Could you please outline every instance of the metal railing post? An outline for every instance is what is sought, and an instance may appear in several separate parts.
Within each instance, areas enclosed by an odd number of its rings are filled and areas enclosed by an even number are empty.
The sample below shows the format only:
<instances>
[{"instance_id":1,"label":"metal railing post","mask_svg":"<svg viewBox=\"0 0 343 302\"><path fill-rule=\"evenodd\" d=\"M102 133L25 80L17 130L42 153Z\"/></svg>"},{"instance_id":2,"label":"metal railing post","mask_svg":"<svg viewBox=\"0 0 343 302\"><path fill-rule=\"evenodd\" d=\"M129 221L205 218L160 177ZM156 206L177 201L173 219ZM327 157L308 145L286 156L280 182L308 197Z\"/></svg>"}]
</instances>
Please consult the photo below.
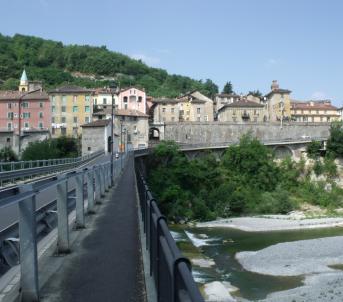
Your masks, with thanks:
<instances>
[{"instance_id":1,"label":"metal railing post","mask_svg":"<svg viewBox=\"0 0 343 302\"><path fill-rule=\"evenodd\" d=\"M57 177L62 180L57 185L57 208L58 226L58 230L57 249L58 253L69 253L69 229L68 218L67 195L67 180L64 175Z\"/></svg>"},{"instance_id":2,"label":"metal railing post","mask_svg":"<svg viewBox=\"0 0 343 302\"><path fill-rule=\"evenodd\" d=\"M88 213L93 213L94 211L94 189L93 184L94 174L94 170L92 167L89 171L88 169L87 178L87 187L88 209Z\"/></svg>"},{"instance_id":3,"label":"metal railing post","mask_svg":"<svg viewBox=\"0 0 343 302\"><path fill-rule=\"evenodd\" d=\"M104 165L101 165L99 170L100 180L100 197L104 197L105 193L105 185L104 180L105 182L104 171Z\"/></svg>"},{"instance_id":4,"label":"metal railing post","mask_svg":"<svg viewBox=\"0 0 343 302\"><path fill-rule=\"evenodd\" d=\"M36 200L35 196L32 196L19 203L19 228L20 250L20 261L21 277L20 281L21 291L20 301L24 302L28 301L32 302L35 301L39 301L38 269L37 248L36 225ZM20 192L25 192L32 191L32 185L25 185L20 188Z\"/></svg>"},{"instance_id":5,"label":"metal railing post","mask_svg":"<svg viewBox=\"0 0 343 302\"><path fill-rule=\"evenodd\" d=\"M100 188L100 174L99 176L100 170L99 172L100 167L98 166L97 165L94 171L95 171L95 200L96 202L100 202L101 195Z\"/></svg>"},{"instance_id":6,"label":"metal railing post","mask_svg":"<svg viewBox=\"0 0 343 302\"><path fill-rule=\"evenodd\" d=\"M83 188L84 182L84 176L83 171L80 171L76 176L76 190L75 188L76 196L76 218L75 222L76 224L76 228L83 228L85 227L84 208L84 192Z\"/></svg>"}]
</instances>

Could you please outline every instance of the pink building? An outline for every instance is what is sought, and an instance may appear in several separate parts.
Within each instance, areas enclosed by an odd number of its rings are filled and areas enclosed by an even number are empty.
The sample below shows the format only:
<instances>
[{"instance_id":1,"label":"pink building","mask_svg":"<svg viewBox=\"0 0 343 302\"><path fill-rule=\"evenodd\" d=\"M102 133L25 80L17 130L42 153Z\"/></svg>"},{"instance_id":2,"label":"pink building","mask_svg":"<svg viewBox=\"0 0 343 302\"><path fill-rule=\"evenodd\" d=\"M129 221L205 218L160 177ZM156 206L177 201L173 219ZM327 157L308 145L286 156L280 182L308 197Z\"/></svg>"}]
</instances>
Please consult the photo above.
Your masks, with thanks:
<instances>
[{"instance_id":1,"label":"pink building","mask_svg":"<svg viewBox=\"0 0 343 302\"><path fill-rule=\"evenodd\" d=\"M129 87L131 88L122 89L119 95L119 104L118 108L120 109L137 110L143 113L146 113L146 94L144 90L139 89L135 87Z\"/></svg>"},{"instance_id":2,"label":"pink building","mask_svg":"<svg viewBox=\"0 0 343 302\"><path fill-rule=\"evenodd\" d=\"M19 134L19 128L22 131L29 130L50 129L51 115L50 102L47 93L42 91L27 92L19 91L0 91L0 130L7 130L14 131L15 134Z\"/></svg>"}]
</instances>

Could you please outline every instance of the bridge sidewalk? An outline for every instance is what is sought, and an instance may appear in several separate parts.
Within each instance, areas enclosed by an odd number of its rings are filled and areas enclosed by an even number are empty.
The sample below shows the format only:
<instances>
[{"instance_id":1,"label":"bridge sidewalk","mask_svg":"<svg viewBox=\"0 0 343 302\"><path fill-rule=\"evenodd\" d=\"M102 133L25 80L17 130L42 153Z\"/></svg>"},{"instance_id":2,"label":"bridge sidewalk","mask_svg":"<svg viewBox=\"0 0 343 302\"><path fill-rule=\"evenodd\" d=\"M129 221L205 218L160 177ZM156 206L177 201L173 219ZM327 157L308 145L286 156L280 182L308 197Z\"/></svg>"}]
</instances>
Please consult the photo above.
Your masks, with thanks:
<instances>
[{"instance_id":1,"label":"bridge sidewalk","mask_svg":"<svg viewBox=\"0 0 343 302\"><path fill-rule=\"evenodd\" d=\"M84 238L77 239L73 244L71 254L66 256L63 265L53 276L42 289L42 301L84 302L91 301L101 302L112 301L128 302L133 301L146 301L144 278L137 214L137 200L135 184L133 163L129 163L111 196L106 196L103 204L99 206L95 221L89 224L86 229L81 231L87 234Z\"/></svg>"}]
</instances>

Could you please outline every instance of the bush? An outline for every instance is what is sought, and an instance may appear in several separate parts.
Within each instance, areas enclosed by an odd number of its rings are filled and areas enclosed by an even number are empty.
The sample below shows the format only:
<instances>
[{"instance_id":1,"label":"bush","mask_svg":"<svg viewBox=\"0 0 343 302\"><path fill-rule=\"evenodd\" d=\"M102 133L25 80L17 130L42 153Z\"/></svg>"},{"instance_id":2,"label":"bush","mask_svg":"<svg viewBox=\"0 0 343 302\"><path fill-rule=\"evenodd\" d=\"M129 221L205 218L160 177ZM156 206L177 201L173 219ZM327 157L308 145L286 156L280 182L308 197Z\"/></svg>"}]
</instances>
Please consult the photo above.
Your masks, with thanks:
<instances>
[{"instance_id":1,"label":"bush","mask_svg":"<svg viewBox=\"0 0 343 302\"><path fill-rule=\"evenodd\" d=\"M78 147L77 139L68 137L59 137L59 138L40 141L31 142L25 149L22 154L22 160L31 160L52 159L73 157L77 157L79 152Z\"/></svg>"},{"instance_id":2,"label":"bush","mask_svg":"<svg viewBox=\"0 0 343 302\"><path fill-rule=\"evenodd\" d=\"M319 157L320 155L320 150L322 146L321 147L321 142L317 141L312 141L307 145L307 149L306 147L308 157L314 159Z\"/></svg>"},{"instance_id":3,"label":"bush","mask_svg":"<svg viewBox=\"0 0 343 302\"><path fill-rule=\"evenodd\" d=\"M320 160L316 160L313 167L313 170L316 176L318 176L324 173L324 167Z\"/></svg>"},{"instance_id":4,"label":"bush","mask_svg":"<svg viewBox=\"0 0 343 302\"><path fill-rule=\"evenodd\" d=\"M6 162L17 161L18 159L17 155L14 152L11 147L5 147L0 150L0 162Z\"/></svg>"}]
</instances>

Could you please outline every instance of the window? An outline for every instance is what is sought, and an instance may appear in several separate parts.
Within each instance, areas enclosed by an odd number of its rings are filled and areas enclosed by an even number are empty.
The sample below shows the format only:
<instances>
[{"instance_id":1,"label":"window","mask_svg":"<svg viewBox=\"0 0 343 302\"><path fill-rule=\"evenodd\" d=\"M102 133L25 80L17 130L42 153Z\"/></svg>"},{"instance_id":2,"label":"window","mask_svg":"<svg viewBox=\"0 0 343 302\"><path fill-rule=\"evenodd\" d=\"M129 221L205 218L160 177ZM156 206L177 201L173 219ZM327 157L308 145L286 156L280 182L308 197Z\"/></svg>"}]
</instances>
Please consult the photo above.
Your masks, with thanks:
<instances>
[{"instance_id":1,"label":"window","mask_svg":"<svg viewBox=\"0 0 343 302\"><path fill-rule=\"evenodd\" d=\"M65 105L66 105L67 99L68 98L64 95L63 97L62 95L62 104Z\"/></svg>"},{"instance_id":2,"label":"window","mask_svg":"<svg viewBox=\"0 0 343 302\"><path fill-rule=\"evenodd\" d=\"M8 109L11 109L12 107L12 103L8 103L7 106Z\"/></svg>"},{"instance_id":3,"label":"window","mask_svg":"<svg viewBox=\"0 0 343 302\"><path fill-rule=\"evenodd\" d=\"M66 135L66 128L64 127L59 128L61 129L61 135Z\"/></svg>"},{"instance_id":4,"label":"window","mask_svg":"<svg viewBox=\"0 0 343 302\"><path fill-rule=\"evenodd\" d=\"M90 111L90 106L85 106L85 112L89 113Z\"/></svg>"},{"instance_id":5,"label":"window","mask_svg":"<svg viewBox=\"0 0 343 302\"><path fill-rule=\"evenodd\" d=\"M77 137L78 133L78 127L73 127L72 133L74 134L71 134L75 137Z\"/></svg>"},{"instance_id":6,"label":"window","mask_svg":"<svg viewBox=\"0 0 343 302\"><path fill-rule=\"evenodd\" d=\"M174 113L174 107L171 108L171 113Z\"/></svg>"},{"instance_id":7,"label":"window","mask_svg":"<svg viewBox=\"0 0 343 302\"><path fill-rule=\"evenodd\" d=\"M197 113L200 114L200 109L202 108L197 108Z\"/></svg>"},{"instance_id":8,"label":"window","mask_svg":"<svg viewBox=\"0 0 343 302\"><path fill-rule=\"evenodd\" d=\"M90 151L91 151L91 147L88 147L87 150Z\"/></svg>"},{"instance_id":9,"label":"window","mask_svg":"<svg viewBox=\"0 0 343 302\"><path fill-rule=\"evenodd\" d=\"M201 120L199 115L197 118L197 121L200 121Z\"/></svg>"},{"instance_id":10,"label":"window","mask_svg":"<svg viewBox=\"0 0 343 302\"><path fill-rule=\"evenodd\" d=\"M51 109L53 113L56 112L56 107L54 106L52 106Z\"/></svg>"},{"instance_id":11,"label":"window","mask_svg":"<svg viewBox=\"0 0 343 302\"><path fill-rule=\"evenodd\" d=\"M204 117L204 121L208 121L208 115L205 115Z\"/></svg>"},{"instance_id":12,"label":"window","mask_svg":"<svg viewBox=\"0 0 343 302\"><path fill-rule=\"evenodd\" d=\"M127 103L128 101L128 97L126 95L124 98L124 103Z\"/></svg>"},{"instance_id":13,"label":"window","mask_svg":"<svg viewBox=\"0 0 343 302\"><path fill-rule=\"evenodd\" d=\"M56 96L53 95L51 98L52 102L52 104L54 104L55 106L56 100Z\"/></svg>"},{"instance_id":14,"label":"window","mask_svg":"<svg viewBox=\"0 0 343 302\"><path fill-rule=\"evenodd\" d=\"M75 94L73 97L73 103L76 103L77 101L77 96Z\"/></svg>"},{"instance_id":15,"label":"window","mask_svg":"<svg viewBox=\"0 0 343 302\"><path fill-rule=\"evenodd\" d=\"M52 117L51 122L54 123L55 123L55 117Z\"/></svg>"},{"instance_id":16,"label":"window","mask_svg":"<svg viewBox=\"0 0 343 302\"><path fill-rule=\"evenodd\" d=\"M43 108L43 103L41 101L39 104L40 109L41 108Z\"/></svg>"},{"instance_id":17,"label":"window","mask_svg":"<svg viewBox=\"0 0 343 302\"><path fill-rule=\"evenodd\" d=\"M78 106L73 106L73 112L78 112ZM89 106L85 106L88 107L89 109Z\"/></svg>"},{"instance_id":18,"label":"window","mask_svg":"<svg viewBox=\"0 0 343 302\"><path fill-rule=\"evenodd\" d=\"M85 117L85 122L88 123L90 122L90 117Z\"/></svg>"},{"instance_id":19,"label":"window","mask_svg":"<svg viewBox=\"0 0 343 302\"><path fill-rule=\"evenodd\" d=\"M39 112L39 118L43 118L43 112Z\"/></svg>"},{"instance_id":20,"label":"window","mask_svg":"<svg viewBox=\"0 0 343 302\"><path fill-rule=\"evenodd\" d=\"M88 95L85 96L85 101L88 102L90 101L90 96ZM95 98L95 100L96 100L96 99Z\"/></svg>"},{"instance_id":21,"label":"window","mask_svg":"<svg viewBox=\"0 0 343 302\"><path fill-rule=\"evenodd\" d=\"M66 117L61 117L61 123L66 123Z\"/></svg>"},{"instance_id":22,"label":"window","mask_svg":"<svg viewBox=\"0 0 343 302\"><path fill-rule=\"evenodd\" d=\"M8 130L12 130L12 123L8 123L7 126L7 128Z\"/></svg>"},{"instance_id":23,"label":"window","mask_svg":"<svg viewBox=\"0 0 343 302\"><path fill-rule=\"evenodd\" d=\"M97 105L97 99L95 97L93 101L94 105Z\"/></svg>"},{"instance_id":24,"label":"window","mask_svg":"<svg viewBox=\"0 0 343 302\"><path fill-rule=\"evenodd\" d=\"M327 122L330 122L330 117L327 117Z\"/></svg>"},{"instance_id":25,"label":"window","mask_svg":"<svg viewBox=\"0 0 343 302\"><path fill-rule=\"evenodd\" d=\"M162 112L166 112L166 108L162 108Z\"/></svg>"},{"instance_id":26,"label":"window","mask_svg":"<svg viewBox=\"0 0 343 302\"><path fill-rule=\"evenodd\" d=\"M103 104L106 105L107 103L107 99L105 98L103 98Z\"/></svg>"},{"instance_id":27,"label":"window","mask_svg":"<svg viewBox=\"0 0 343 302\"><path fill-rule=\"evenodd\" d=\"M124 104L124 109L127 109L128 107L128 105L126 104Z\"/></svg>"},{"instance_id":28,"label":"window","mask_svg":"<svg viewBox=\"0 0 343 302\"><path fill-rule=\"evenodd\" d=\"M43 123L41 122L39 122L38 127L41 129L43 129Z\"/></svg>"},{"instance_id":29,"label":"window","mask_svg":"<svg viewBox=\"0 0 343 302\"><path fill-rule=\"evenodd\" d=\"M24 123L24 128L29 128L29 123L27 122Z\"/></svg>"},{"instance_id":30,"label":"window","mask_svg":"<svg viewBox=\"0 0 343 302\"><path fill-rule=\"evenodd\" d=\"M78 119L75 115L73 118L73 122L76 123L78 122Z\"/></svg>"},{"instance_id":31,"label":"window","mask_svg":"<svg viewBox=\"0 0 343 302\"><path fill-rule=\"evenodd\" d=\"M51 131L52 135L55 135L55 128L52 128Z\"/></svg>"},{"instance_id":32,"label":"window","mask_svg":"<svg viewBox=\"0 0 343 302\"><path fill-rule=\"evenodd\" d=\"M189 109L187 112L186 110L186 115L189 115L190 113Z\"/></svg>"},{"instance_id":33,"label":"window","mask_svg":"<svg viewBox=\"0 0 343 302\"><path fill-rule=\"evenodd\" d=\"M21 105L22 108L29 108L29 103L27 102L23 102Z\"/></svg>"},{"instance_id":34,"label":"window","mask_svg":"<svg viewBox=\"0 0 343 302\"><path fill-rule=\"evenodd\" d=\"M9 144L11 140L8 136L6 139L7 144L8 142Z\"/></svg>"},{"instance_id":35,"label":"window","mask_svg":"<svg viewBox=\"0 0 343 302\"><path fill-rule=\"evenodd\" d=\"M30 118L30 112L24 112L23 114L23 118L27 118L26 119Z\"/></svg>"},{"instance_id":36,"label":"window","mask_svg":"<svg viewBox=\"0 0 343 302\"><path fill-rule=\"evenodd\" d=\"M316 114L319 114L319 110L316 110Z\"/></svg>"},{"instance_id":37,"label":"window","mask_svg":"<svg viewBox=\"0 0 343 302\"><path fill-rule=\"evenodd\" d=\"M61 112L66 112L66 106L61 106Z\"/></svg>"},{"instance_id":38,"label":"window","mask_svg":"<svg viewBox=\"0 0 343 302\"><path fill-rule=\"evenodd\" d=\"M12 112L8 112L7 114L7 118L10 119L14 120L13 119L14 113Z\"/></svg>"},{"instance_id":39,"label":"window","mask_svg":"<svg viewBox=\"0 0 343 302\"><path fill-rule=\"evenodd\" d=\"M139 96L138 98L138 102L142 102L142 96Z\"/></svg>"}]
</instances>

